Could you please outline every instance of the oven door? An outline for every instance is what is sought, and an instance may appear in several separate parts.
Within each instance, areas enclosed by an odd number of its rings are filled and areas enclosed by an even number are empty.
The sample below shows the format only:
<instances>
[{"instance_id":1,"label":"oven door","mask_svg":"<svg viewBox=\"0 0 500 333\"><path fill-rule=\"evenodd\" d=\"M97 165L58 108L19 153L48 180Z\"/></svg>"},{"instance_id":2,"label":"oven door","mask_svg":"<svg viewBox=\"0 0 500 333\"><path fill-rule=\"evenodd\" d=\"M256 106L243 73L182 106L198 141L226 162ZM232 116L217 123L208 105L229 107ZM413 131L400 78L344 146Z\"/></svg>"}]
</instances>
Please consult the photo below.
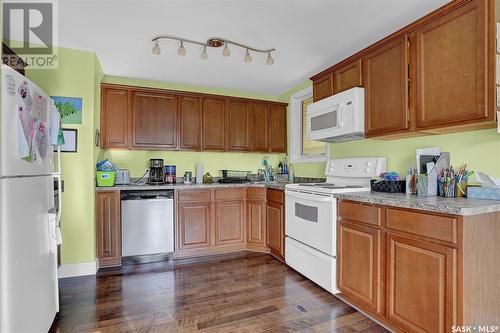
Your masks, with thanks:
<instances>
[{"instance_id":1,"label":"oven door","mask_svg":"<svg viewBox=\"0 0 500 333\"><path fill-rule=\"evenodd\" d=\"M326 195L298 192L287 190L285 204L285 232L287 236L316 249L328 255L332 256L336 256L336 199L331 196Z\"/></svg>"}]
</instances>

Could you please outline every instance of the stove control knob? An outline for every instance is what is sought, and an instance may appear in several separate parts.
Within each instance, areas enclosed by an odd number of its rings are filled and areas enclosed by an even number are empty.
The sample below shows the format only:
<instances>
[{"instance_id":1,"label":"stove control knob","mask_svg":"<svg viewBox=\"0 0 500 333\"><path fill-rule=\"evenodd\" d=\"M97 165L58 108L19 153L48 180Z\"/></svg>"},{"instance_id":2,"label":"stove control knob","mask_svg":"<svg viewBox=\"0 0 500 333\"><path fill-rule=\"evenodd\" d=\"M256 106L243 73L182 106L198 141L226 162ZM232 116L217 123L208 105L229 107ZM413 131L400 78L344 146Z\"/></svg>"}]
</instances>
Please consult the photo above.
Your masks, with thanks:
<instances>
[{"instance_id":1,"label":"stove control knob","mask_svg":"<svg viewBox=\"0 0 500 333\"><path fill-rule=\"evenodd\" d=\"M371 162L367 162L366 164L369 168L372 164Z\"/></svg>"},{"instance_id":2,"label":"stove control knob","mask_svg":"<svg viewBox=\"0 0 500 333\"><path fill-rule=\"evenodd\" d=\"M368 173L372 170L370 168L366 168L365 171L367 173Z\"/></svg>"}]
</instances>

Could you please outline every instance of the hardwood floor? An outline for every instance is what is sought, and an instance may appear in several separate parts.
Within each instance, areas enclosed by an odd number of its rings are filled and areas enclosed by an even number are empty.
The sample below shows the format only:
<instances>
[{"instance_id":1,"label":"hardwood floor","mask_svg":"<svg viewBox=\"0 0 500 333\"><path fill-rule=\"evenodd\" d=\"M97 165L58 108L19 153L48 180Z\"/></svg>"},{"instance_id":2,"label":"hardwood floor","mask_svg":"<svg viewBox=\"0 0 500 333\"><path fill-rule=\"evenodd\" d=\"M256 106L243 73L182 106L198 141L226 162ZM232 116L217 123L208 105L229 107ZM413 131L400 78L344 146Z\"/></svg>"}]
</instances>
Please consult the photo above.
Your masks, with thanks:
<instances>
[{"instance_id":1,"label":"hardwood floor","mask_svg":"<svg viewBox=\"0 0 500 333\"><path fill-rule=\"evenodd\" d=\"M242 252L234 254L213 256L200 259L186 259L174 262L163 262L100 270L97 276L70 278L60 280L61 311L49 332L191 332L195 331L208 332L354 332L375 333L388 331L269 255L249 252Z\"/></svg>"}]
</instances>

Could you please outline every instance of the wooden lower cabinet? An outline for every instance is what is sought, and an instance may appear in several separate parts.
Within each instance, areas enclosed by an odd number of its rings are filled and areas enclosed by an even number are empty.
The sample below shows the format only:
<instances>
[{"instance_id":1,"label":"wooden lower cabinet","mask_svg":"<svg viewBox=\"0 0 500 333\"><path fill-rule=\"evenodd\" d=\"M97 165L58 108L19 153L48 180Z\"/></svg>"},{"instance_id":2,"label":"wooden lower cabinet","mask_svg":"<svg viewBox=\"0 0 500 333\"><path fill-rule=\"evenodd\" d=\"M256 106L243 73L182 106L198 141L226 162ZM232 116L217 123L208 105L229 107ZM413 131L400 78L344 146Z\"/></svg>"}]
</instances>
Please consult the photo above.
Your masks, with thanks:
<instances>
[{"instance_id":1,"label":"wooden lower cabinet","mask_svg":"<svg viewBox=\"0 0 500 333\"><path fill-rule=\"evenodd\" d=\"M337 266L337 275L338 287L340 291L351 299L356 301L360 304L376 313L383 313L384 309L384 292L382 282L384 278L383 272L384 268L382 252L383 252L381 230L377 228L367 227L344 221L339 221L338 245L339 251Z\"/></svg>"},{"instance_id":2,"label":"wooden lower cabinet","mask_svg":"<svg viewBox=\"0 0 500 333\"><path fill-rule=\"evenodd\" d=\"M245 242L245 205L244 201L231 201L226 200L219 202L215 202L215 245L240 244Z\"/></svg>"},{"instance_id":3,"label":"wooden lower cabinet","mask_svg":"<svg viewBox=\"0 0 500 333\"><path fill-rule=\"evenodd\" d=\"M242 250L246 249L265 252L270 252L284 261L284 191L280 190L252 187L237 187L235 188L183 190L176 191L176 250L175 257L179 258ZM271 226L266 225L270 219Z\"/></svg>"},{"instance_id":4,"label":"wooden lower cabinet","mask_svg":"<svg viewBox=\"0 0 500 333\"><path fill-rule=\"evenodd\" d=\"M272 202L268 202L266 209L266 223L267 245L271 250L271 253L284 260L284 205L282 204Z\"/></svg>"},{"instance_id":5,"label":"wooden lower cabinet","mask_svg":"<svg viewBox=\"0 0 500 333\"><path fill-rule=\"evenodd\" d=\"M266 246L266 202L257 200L249 200L246 204L246 241L251 244L259 246Z\"/></svg>"},{"instance_id":6,"label":"wooden lower cabinet","mask_svg":"<svg viewBox=\"0 0 500 333\"><path fill-rule=\"evenodd\" d=\"M188 203L179 203L177 207L178 221L178 235L177 242L179 250L187 249L204 248L212 246L211 237L211 206L210 202L190 202Z\"/></svg>"},{"instance_id":7,"label":"wooden lower cabinet","mask_svg":"<svg viewBox=\"0 0 500 333\"><path fill-rule=\"evenodd\" d=\"M411 332L449 332L456 318L456 269L456 249L410 238L387 233L387 240L387 307L386 316L391 321Z\"/></svg>"},{"instance_id":8,"label":"wooden lower cabinet","mask_svg":"<svg viewBox=\"0 0 500 333\"><path fill-rule=\"evenodd\" d=\"M120 202L120 191L98 191L96 194L96 254L98 265L98 267L104 267L117 266L121 265L121 237Z\"/></svg>"}]
</instances>

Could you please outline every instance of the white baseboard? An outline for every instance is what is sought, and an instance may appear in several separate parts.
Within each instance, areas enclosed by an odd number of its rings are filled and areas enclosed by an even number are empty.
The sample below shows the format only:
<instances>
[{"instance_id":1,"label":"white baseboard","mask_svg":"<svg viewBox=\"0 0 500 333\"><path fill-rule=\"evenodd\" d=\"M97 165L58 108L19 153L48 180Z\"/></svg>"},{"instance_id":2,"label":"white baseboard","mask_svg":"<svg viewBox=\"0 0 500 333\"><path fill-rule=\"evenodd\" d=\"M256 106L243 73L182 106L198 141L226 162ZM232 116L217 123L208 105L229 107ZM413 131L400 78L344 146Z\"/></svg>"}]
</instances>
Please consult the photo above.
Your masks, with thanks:
<instances>
[{"instance_id":1,"label":"white baseboard","mask_svg":"<svg viewBox=\"0 0 500 333\"><path fill-rule=\"evenodd\" d=\"M81 276L90 275L95 275L97 271L97 264L94 260L93 262L89 262L70 264L61 265L58 270L58 278L64 278Z\"/></svg>"}]
</instances>

